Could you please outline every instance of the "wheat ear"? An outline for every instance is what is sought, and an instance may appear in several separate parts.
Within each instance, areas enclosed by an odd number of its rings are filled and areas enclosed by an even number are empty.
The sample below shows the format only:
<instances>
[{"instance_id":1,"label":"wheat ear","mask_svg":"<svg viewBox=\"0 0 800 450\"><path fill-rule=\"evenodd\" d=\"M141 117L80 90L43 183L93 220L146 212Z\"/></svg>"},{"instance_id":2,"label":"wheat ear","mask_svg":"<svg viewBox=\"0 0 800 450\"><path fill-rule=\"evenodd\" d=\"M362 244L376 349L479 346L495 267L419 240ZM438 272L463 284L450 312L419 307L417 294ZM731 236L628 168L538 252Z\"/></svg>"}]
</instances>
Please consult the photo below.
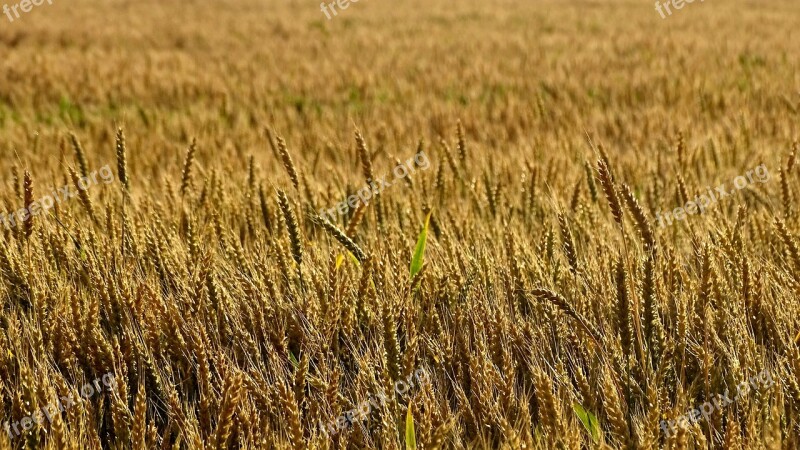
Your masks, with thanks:
<instances>
[{"instance_id":1,"label":"wheat ear","mask_svg":"<svg viewBox=\"0 0 800 450\"><path fill-rule=\"evenodd\" d=\"M627 207L633 218L643 243L647 251L651 252L655 250L655 239L651 224L647 218L645 213L634 196L629 186L623 183L621 191Z\"/></svg>"},{"instance_id":2,"label":"wheat ear","mask_svg":"<svg viewBox=\"0 0 800 450\"><path fill-rule=\"evenodd\" d=\"M118 174L120 181L121 182L125 192L129 194L130 190L127 165L126 152L126 145L124 133L122 128L118 128L116 136L116 151Z\"/></svg>"},{"instance_id":3,"label":"wheat ear","mask_svg":"<svg viewBox=\"0 0 800 450\"><path fill-rule=\"evenodd\" d=\"M33 198L34 195L33 190L33 184L31 176L29 172L25 169L24 176L24 202L26 210L30 211L30 208L34 201ZM29 239L33 231L33 215L31 214L24 220L24 231L26 240Z\"/></svg>"},{"instance_id":4,"label":"wheat ear","mask_svg":"<svg viewBox=\"0 0 800 450\"><path fill-rule=\"evenodd\" d=\"M192 168L195 154L197 146L196 145L196 139L193 138L191 143L187 151L186 157L183 165L180 192L181 197L183 197L188 189L191 187L192 181Z\"/></svg>"},{"instance_id":5,"label":"wheat ear","mask_svg":"<svg viewBox=\"0 0 800 450\"><path fill-rule=\"evenodd\" d=\"M277 192L279 206L282 212L291 244L292 256L299 270L302 263L303 252L299 227L293 211L289 203L287 196L283 190L278 189Z\"/></svg>"},{"instance_id":6,"label":"wheat ear","mask_svg":"<svg viewBox=\"0 0 800 450\"><path fill-rule=\"evenodd\" d=\"M460 162L463 166L466 162L467 152L465 134L463 125L460 119L457 123L457 151Z\"/></svg>"}]
</instances>

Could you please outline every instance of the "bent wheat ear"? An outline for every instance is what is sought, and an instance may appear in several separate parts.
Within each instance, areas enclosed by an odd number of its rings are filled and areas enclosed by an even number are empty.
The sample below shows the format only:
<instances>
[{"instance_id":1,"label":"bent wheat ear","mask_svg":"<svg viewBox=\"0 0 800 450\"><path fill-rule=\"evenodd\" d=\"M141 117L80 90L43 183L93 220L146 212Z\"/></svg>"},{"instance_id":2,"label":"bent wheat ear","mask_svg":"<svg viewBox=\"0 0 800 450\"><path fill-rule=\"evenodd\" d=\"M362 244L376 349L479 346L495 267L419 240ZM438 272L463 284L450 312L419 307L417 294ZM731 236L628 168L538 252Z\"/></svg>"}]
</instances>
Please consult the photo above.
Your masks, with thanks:
<instances>
[{"instance_id":1,"label":"bent wheat ear","mask_svg":"<svg viewBox=\"0 0 800 450\"><path fill-rule=\"evenodd\" d=\"M595 343L599 345L600 332L595 328L580 314L560 295L552 291L545 289L535 289L530 292L534 297L548 301L565 314L575 320L583 330Z\"/></svg>"},{"instance_id":2,"label":"bent wheat ear","mask_svg":"<svg viewBox=\"0 0 800 450\"><path fill-rule=\"evenodd\" d=\"M337 227L321 216L310 216L313 222L319 225L344 247L362 264L366 259L366 256L359 246L354 242L343 232Z\"/></svg>"}]
</instances>

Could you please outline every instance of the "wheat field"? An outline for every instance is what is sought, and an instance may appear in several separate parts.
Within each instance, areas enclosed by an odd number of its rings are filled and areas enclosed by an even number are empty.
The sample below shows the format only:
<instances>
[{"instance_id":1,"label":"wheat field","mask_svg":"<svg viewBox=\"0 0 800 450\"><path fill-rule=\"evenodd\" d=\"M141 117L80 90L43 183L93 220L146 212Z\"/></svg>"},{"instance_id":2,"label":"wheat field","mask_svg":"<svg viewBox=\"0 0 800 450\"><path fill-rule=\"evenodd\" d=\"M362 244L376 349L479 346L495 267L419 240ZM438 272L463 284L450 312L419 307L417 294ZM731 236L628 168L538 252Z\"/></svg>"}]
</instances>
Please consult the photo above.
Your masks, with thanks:
<instances>
[{"instance_id":1,"label":"wheat field","mask_svg":"<svg viewBox=\"0 0 800 450\"><path fill-rule=\"evenodd\" d=\"M357 1L328 18L315 2L260 0L197 1L47 0L25 12L23 0L19 17L0 17L0 449L794 449L800 447L800 169L795 167L800 135L800 7L795 0L697 0L663 18L650 2L629 0Z\"/></svg>"}]
</instances>

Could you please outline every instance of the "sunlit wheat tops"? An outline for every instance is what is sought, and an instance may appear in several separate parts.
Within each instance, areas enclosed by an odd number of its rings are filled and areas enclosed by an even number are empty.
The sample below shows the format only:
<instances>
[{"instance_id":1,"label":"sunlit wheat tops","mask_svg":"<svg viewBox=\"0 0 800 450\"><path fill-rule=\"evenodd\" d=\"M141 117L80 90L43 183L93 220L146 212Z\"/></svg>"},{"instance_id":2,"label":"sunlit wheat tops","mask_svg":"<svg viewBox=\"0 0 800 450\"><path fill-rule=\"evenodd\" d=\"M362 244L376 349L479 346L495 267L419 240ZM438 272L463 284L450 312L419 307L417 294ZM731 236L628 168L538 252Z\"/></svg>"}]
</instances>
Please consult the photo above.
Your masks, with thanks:
<instances>
[{"instance_id":1,"label":"sunlit wheat tops","mask_svg":"<svg viewBox=\"0 0 800 450\"><path fill-rule=\"evenodd\" d=\"M0 30L0 332L0 450L272 450L289 450L787 450L800 448L800 173L798 0L706 2L660 24L646 2L444 1L366 2L323 24L316 5L295 1L229 0L224 2L59 1ZM92 382L113 374L114 385Z\"/></svg>"}]
</instances>

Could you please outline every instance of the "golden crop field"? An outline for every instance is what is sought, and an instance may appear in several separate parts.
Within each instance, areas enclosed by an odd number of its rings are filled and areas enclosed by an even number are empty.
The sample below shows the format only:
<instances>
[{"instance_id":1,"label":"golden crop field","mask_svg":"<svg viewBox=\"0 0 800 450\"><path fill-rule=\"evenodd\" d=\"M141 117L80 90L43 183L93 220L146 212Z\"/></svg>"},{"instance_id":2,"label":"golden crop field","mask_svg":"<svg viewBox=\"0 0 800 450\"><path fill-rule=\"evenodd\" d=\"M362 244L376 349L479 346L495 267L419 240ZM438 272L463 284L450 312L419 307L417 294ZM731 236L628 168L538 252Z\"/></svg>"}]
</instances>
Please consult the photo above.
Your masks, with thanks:
<instances>
[{"instance_id":1,"label":"golden crop field","mask_svg":"<svg viewBox=\"0 0 800 450\"><path fill-rule=\"evenodd\" d=\"M0 449L794 449L800 446L800 175L796 157L800 147L800 4L795 0L461 0L340 0L322 3L287 0L166 1L146 0L3 0L0 30Z\"/></svg>"}]
</instances>

